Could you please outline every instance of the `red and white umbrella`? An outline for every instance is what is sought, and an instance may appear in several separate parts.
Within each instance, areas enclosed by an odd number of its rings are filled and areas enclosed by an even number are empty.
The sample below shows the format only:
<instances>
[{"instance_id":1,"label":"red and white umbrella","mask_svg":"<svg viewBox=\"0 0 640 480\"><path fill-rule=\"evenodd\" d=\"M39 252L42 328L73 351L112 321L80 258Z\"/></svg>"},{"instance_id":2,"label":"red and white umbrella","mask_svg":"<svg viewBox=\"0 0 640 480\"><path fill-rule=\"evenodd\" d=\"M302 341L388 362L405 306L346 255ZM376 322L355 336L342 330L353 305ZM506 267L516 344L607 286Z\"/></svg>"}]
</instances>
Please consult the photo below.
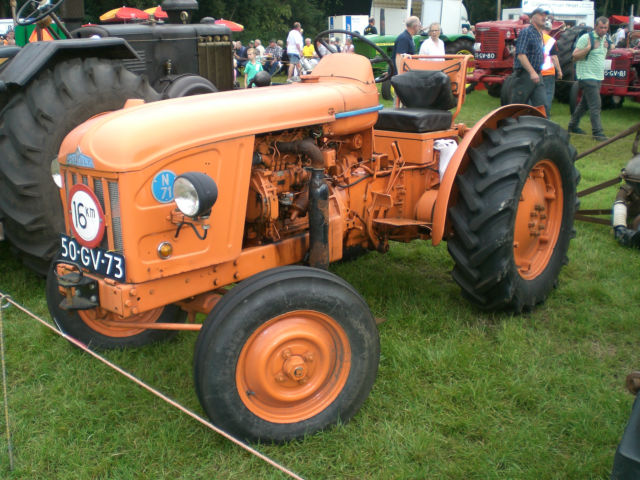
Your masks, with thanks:
<instances>
[{"instance_id":1,"label":"red and white umbrella","mask_svg":"<svg viewBox=\"0 0 640 480\"><path fill-rule=\"evenodd\" d=\"M244 26L238 23L228 20L223 19L219 19L214 21L214 23L220 25L224 25L228 27L229 27L232 32L240 32L244 30Z\"/></svg>"},{"instance_id":2,"label":"red and white umbrella","mask_svg":"<svg viewBox=\"0 0 640 480\"><path fill-rule=\"evenodd\" d=\"M163 10L162 10L161 6L156 6L158 7L154 7L148 8L143 11L147 13L147 14L152 15L157 19L164 19L168 18L168 14Z\"/></svg>"},{"instance_id":3,"label":"red and white umbrella","mask_svg":"<svg viewBox=\"0 0 640 480\"><path fill-rule=\"evenodd\" d=\"M109 11L105 13L99 17L100 21L105 22L124 22L134 20L145 20L149 18L149 14L144 11L140 10L136 8L128 7L120 7Z\"/></svg>"}]
</instances>

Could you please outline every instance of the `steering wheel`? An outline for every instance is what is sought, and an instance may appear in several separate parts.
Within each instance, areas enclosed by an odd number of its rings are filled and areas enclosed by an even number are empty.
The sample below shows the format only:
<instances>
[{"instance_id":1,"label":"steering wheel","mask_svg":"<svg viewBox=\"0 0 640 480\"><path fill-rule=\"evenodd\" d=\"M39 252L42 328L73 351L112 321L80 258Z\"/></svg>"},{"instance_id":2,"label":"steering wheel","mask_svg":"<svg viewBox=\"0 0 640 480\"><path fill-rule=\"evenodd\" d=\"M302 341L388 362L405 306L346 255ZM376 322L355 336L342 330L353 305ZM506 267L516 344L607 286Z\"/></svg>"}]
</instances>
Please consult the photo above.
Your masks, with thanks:
<instances>
[{"instance_id":1,"label":"steering wheel","mask_svg":"<svg viewBox=\"0 0 640 480\"><path fill-rule=\"evenodd\" d=\"M23 26L30 25L35 23L46 17L56 10L62 4L64 0L59 0L55 3L51 3L51 0L27 0L19 9L16 15L16 23ZM28 10L27 14L23 13Z\"/></svg>"},{"instance_id":2,"label":"steering wheel","mask_svg":"<svg viewBox=\"0 0 640 480\"><path fill-rule=\"evenodd\" d=\"M373 59L369 59L372 65L381 61L385 62L389 65L389 69L381 75L375 79L375 83L382 83L388 80L392 76L395 69L394 61L377 45L359 33L345 30L335 29L331 29L318 33L313 41L313 45L319 43L325 47L329 52L332 49L328 46L323 37L336 33L345 34L357 38L372 47L375 51L381 55L381 60L379 56ZM315 51L320 59L324 55L319 51Z\"/></svg>"}]
</instances>

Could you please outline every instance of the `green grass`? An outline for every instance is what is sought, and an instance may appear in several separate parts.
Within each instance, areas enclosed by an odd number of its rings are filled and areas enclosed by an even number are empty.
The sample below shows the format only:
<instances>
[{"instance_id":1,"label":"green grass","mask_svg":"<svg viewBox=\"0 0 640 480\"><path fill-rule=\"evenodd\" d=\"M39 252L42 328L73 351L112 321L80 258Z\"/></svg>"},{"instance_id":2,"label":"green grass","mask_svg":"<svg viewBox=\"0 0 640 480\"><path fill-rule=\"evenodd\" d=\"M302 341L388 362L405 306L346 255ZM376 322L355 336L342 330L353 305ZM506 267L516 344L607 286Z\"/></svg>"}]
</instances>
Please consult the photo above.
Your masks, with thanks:
<instances>
[{"instance_id":1,"label":"green grass","mask_svg":"<svg viewBox=\"0 0 640 480\"><path fill-rule=\"evenodd\" d=\"M371 252L354 261L333 265L332 270L353 284L368 302L375 316L387 320L380 326L381 358L378 376L371 395L350 423L284 446L260 445L256 448L308 479L417 479L430 478L521 479L608 478L615 449L627 420L633 398L623 390L624 375L638 367L637 358L640 252L619 247L606 226L576 223L577 235L569 250L570 262L561 272L559 285L545 304L529 315L483 314L464 301L449 274L453 266L444 244L434 248L423 242L393 244L387 255ZM9 403L16 469L9 473L5 438L0 436L0 477L11 479L202 479L286 478L282 474L147 393L11 307L3 311L9 383ZM190 408L201 412L192 384L192 353L196 334L185 332L169 343L109 354L109 358ZM47 319L43 280L19 265L5 241L0 244L0 290ZM631 137L578 162L584 188L615 176L631 157ZM602 112L607 135L612 135L639 121L640 105L629 103L620 110ZM499 103L484 92L475 92L469 96L461 117L469 126ZM582 200L586 208L609 208L617 190L613 187ZM554 103L553 118L566 128L569 107ZM595 144L589 137L573 137L572 141L580 152ZM588 130L586 117L581 125Z\"/></svg>"}]
</instances>

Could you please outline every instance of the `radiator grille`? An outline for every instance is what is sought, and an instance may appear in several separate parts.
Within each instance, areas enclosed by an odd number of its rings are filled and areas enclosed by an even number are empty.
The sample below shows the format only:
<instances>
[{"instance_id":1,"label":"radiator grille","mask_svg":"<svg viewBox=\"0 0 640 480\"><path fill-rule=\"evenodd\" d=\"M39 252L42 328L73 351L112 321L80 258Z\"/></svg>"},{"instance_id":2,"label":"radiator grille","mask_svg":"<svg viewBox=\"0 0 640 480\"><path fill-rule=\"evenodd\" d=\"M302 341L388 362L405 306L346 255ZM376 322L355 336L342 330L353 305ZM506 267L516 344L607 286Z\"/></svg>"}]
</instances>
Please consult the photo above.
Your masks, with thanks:
<instances>
[{"instance_id":1,"label":"radiator grille","mask_svg":"<svg viewBox=\"0 0 640 480\"><path fill-rule=\"evenodd\" d=\"M479 40L477 40L481 42L481 52L494 52L497 56L499 52L498 53L500 35L498 31L489 31L487 32L483 32Z\"/></svg>"},{"instance_id":2,"label":"radiator grille","mask_svg":"<svg viewBox=\"0 0 640 480\"><path fill-rule=\"evenodd\" d=\"M118 184L116 180L103 178L72 172L66 172L65 176L66 184L69 190L76 183L81 183L92 189L105 213L110 209L111 215L111 225L107 225L106 235L101 242L100 247L106 250L112 250L123 255L123 249L120 202ZM110 239L114 249L109 249ZM107 194L105 197L105 184L107 189Z\"/></svg>"}]
</instances>

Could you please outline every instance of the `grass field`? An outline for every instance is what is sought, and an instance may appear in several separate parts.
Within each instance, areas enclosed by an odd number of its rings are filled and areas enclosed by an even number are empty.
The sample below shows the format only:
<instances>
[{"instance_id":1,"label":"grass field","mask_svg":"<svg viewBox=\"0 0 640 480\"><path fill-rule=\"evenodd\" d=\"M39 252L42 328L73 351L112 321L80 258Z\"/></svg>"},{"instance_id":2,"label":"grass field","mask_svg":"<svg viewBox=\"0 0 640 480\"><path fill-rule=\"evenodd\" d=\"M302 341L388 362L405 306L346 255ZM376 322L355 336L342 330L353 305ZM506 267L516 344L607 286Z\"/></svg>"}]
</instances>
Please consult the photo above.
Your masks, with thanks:
<instances>
[{"instance_id":1,"label":"grass field","mask_svg":"<svg viewBox=\"0 0 640 480\"><path fill-rule=\"evenodd\" d=\"M307 479L566 479L608 478L615 449L625 425L633 398L623 390L624 375L638 367L638 308L640 304L640 252L618 247L608 227L576 222L577 235L569 250L570 263L561 271L559 285L545 304L529 315L483 314L464 301L449 274L453 265L444 244L434 248L424 243L394 244L387 255L371 252L352 262L335 265L330 269L353 284L368 302L374 315L387 321L380 325L381 357L377 381L365 405L350 423L284 446L256 445L258 449ZM3 311L7 361L9 404L15 459L15 471L9 472L5 436L0 437L0 479L279 479L284 475L142 390L11 307ZM185 332L169 343L107 354L110 359L200 414L192 380L192 353L196 334ZM18 264L6 241L0 244L0 291L47 319L43 280ZM581 189L616 176L631 157L631 137L577 162L582 175ZM611 136L640 120L640 104L627 103L622 109L602 112L606 133ZM481 90L470 95L461 115L469 126L499 103ZM582 200L585 208L610 208L617 190L613 187ZM553 119L566 128L569 107L555 103ZM596 143L589 137L571 138L580 152ZM590 130L587 117L581 127Z\"/></svg>"}]
</instances>

